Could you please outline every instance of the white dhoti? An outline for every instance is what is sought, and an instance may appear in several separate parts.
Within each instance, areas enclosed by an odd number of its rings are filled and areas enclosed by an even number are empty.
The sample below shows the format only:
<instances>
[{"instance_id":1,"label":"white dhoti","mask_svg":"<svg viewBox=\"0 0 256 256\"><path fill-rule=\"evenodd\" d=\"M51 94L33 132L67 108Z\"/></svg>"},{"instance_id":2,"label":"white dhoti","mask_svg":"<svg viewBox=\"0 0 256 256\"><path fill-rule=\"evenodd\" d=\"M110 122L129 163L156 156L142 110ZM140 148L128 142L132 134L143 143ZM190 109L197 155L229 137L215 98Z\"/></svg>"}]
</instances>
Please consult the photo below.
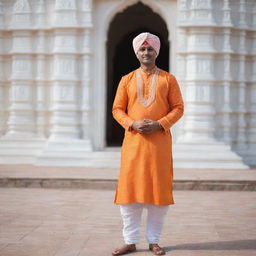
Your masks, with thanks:
<instances>
[{"instance_id":1,"label":"white dhoti","mask_svg":"<svg viewBox=\"0 0 256 256\"><path fill-rule=\"evenodd\" d=\"M126 244L138 244L140 237L140 225L143 208L147 209L147 219L146 238L149 244L155 244L159 242L160 237L164 220L164 216L165 216L168 210L169 206L162 206L150 204L140 203L132 203L130 204L124 204L120 205L120 210L123 221L123 234L124 240Z\"/></svg>"}]
</instances>

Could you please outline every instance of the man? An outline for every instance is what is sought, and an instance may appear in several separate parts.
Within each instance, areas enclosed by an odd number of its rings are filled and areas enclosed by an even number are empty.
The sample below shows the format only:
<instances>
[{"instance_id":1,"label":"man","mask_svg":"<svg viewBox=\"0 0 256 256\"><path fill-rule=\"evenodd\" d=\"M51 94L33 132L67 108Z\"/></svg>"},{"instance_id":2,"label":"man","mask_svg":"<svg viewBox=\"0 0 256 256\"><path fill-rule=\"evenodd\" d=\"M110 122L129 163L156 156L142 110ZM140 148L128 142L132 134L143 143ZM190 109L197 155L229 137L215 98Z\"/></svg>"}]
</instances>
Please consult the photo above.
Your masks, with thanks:
<instances>
[{"instance_id":1,"label":"man","mask_svg":"<svg viewBox=\"0 0 256 256\"><path fill-rule=\"evenodd\" d=\"M125 129L125 136L123 141L121 159L121 167L115 199L115 203L120 205L120 209L123 221L123 234L125 245L113 251L111 255L122 255L127 253L136 251L136 245L139 241L139 229L142 210L146 208L148 212L147 219L147 232L146 237L148 241L150 250L156 255L161 255L165 254L165 250L158 245L164 218L170 204L174 204L172 192L173 173L172 164L172 151L171 147L172 141L170 128L183 114L183 101L179 86L174 76L163 70L156 67L155 62L160 50L160 41L158 37L150 33L146 32L138 35L133 41L133 48L140 63L140 68L122 77L117 90L112 112L114 117Z\"/></svg>"}]
</instances>

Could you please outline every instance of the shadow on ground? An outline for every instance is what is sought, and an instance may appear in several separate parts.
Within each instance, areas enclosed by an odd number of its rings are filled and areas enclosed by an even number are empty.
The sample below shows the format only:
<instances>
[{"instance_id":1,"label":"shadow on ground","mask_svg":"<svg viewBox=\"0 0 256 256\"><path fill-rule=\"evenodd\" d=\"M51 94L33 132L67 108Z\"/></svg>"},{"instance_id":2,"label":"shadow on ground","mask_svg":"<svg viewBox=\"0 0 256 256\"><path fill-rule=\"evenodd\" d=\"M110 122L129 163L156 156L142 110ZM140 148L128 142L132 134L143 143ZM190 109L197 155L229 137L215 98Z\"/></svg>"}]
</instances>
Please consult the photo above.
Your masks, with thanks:
<instances>
[{"instance_id":1,"label":"shadow on ground","mask_svg":"<svg viewBox=\"0 0 256 256\"><path fill-rule=\"evenodd\" d=\"M183 244L172 246L165 247L166 252L167 251L176 250L256 250L256 240L252 239L253 240L244 240L222 241L215 242L197 243L193 243Z\"/></svg>"}]
</instances>

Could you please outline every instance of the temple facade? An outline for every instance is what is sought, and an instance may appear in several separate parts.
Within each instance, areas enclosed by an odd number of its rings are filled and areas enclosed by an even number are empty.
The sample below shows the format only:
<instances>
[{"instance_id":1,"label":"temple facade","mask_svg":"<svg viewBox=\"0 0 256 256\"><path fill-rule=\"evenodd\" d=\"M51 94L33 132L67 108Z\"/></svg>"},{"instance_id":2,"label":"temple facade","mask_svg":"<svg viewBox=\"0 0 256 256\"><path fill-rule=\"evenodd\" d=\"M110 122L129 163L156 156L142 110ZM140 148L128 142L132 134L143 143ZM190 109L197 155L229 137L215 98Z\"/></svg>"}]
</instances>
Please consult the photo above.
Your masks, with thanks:
<instances>
[{"instance_id":1,"label":"temple facade","mask_svg":"<svg viewBox=\"0 0 256 256\"><path fill-rule=\"evenodd\" d=\"M18 164L117 167L119 162L122 132L111 116L111 107L118 82L123 74L127 73L137 66L136 59L132 51L131 40L135 34L147 30L160 36L162 45L158 66L175 75L181 87L185 104L185 115L172 129L174 166L182 168L234 168L245 169L249 166L256 166L256 2L252 0L68 0L0 0L0 164Z\"/></svg>"}]
</instances>

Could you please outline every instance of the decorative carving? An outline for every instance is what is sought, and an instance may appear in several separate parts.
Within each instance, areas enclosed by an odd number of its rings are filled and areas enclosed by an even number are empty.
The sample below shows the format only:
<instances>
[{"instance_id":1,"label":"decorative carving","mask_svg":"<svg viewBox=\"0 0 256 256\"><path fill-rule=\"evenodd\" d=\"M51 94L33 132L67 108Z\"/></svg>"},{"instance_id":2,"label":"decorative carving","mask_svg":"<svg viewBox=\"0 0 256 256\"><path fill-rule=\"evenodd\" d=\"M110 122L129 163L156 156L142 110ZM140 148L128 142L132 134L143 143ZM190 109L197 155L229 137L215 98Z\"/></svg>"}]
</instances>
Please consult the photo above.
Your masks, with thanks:
<instances>
[{"instance_id":1,"label":"decorative carving","mask_svg":"<svg viewBox=\"0 0 256 256\"><path fill-rule=\"evenodd\" d=\"M18 86L12 86L11 89L11 96L10 100L12 101L16 101L23 102L31 101L31 95L29 86L23 85L25 86L20 85Z\"/></svg>"},{"instance_id":2,"label":"decorative carving","mask_svg":"<svg viewBox=\"0 0 256 256\"><path fill-rule=\"evenodd\" d=\"M0 1L0 29L3 29L4 27L4 16L3 5L1 1L1 0Z\"/></svg>"},{"instance_id":3,"label":"decorative carving","mask_svg":"<svg viewBox=\"0 0 256 256\"><path fill-rule=\"evenodd\" d=\"M88 29L87 29L83 31L83 44L82 51L85 53L90 53L90 47L91 35L91 31Z\"/></svg>"},{"instance_id":4,"label":"decorative carving","mask_svg":"<svg viewBox=\"0 0 256 256\"><path fill-rule=\"evenodd\" d=\"M228 26L232 26L231 17L231 10L229 6L229 0L224 0L222 11L223 11L223 19L222 21L223 25Z\"/></svg>"},{"instance_id":5,"label":"decorative carving","mask_svg":"<svg viewBox=\"0 0 256 256\"><path fill-rule=\"evenodd\" d=\"M18 28L31 28L30 25L30 15L31 9L28 1L26 0L17 0L13 8L13 14L12 18L11 27Z\"/></svg>"},{"instance_id":6,"label":"decorative carving","mask_svg":"<svg viewBox=\"0 0 256 256\"><path fill-rule=\"evenodd\" d=\"M37 69L36 80L45 80L45 56L43 55L38 55L37 58Z\"/></svg>"},{"instance_id":7,"label":"decorative carving","mask_svg":"<svg viewBox=\"0 0 256 256\"><path fill-rule=\"evenodd\" d=\"M198 60L197 63L197 68L196 72L200 74L204 74L208 73L209 74L213 72L212 65L211 61L210 60L206 60L200 59L202 60Z\"/></svg>"},{"instance_id":8,"label":"decorative carving","mask_svg":"<svg viewBox=\"0 0 256 256\"><path fill-rule=\"evenodd\" d=\"M14 60L13 63L13 72L28 72L29 70L29 62L26 60Z\"/></svg>"},{"instance_id":9,"label":"decorative carving","mask_svg":"<svg viewBox=\"0 0 256 256\"><path fill-rule=\"evenodd\" d=\"M19 36L15 37L17 36L13 37L12 53L13 52L19 51L24 52L30 51L32 50L31 47L31 38L27 36L27 37Z\"/></svg>"},{"instance_id":10,"label":"decorative carving","mask_svg":"<svg viewBox=\"0 0 256 256\"><path fill-rule=\"evenodd\" d=\"M45 0L38 0L36 11L36 13L45 13Z\"/></svg>"},{"instance_id":11,"label":"decorative carving","mask_svg":"<svg viewBox=\"0 0 256 256\"><path fill-rule=\"evenodd\" d=\"M193 22L203 22L201 21L208 22L209 24L213 24L212 15L212 13L211 0L192 0L191 5L191 14L190 21ZM205 22L204 24L206 24Z\"/></svg>"},{"instance_id":12,"label":"decorative carving","mask_svg":"<svg viewBox=\"0 0 256 256\"><path fill-rule=\"evenodd\" d=\"M240 13L239 22L239 27L245 28L247 27L246 18L246 11L245 4L245 0L240 0L239 7L239 15Z\"/></svg>"},{"instance_id":13,"label":"decorative carving","mask_svg":"<svg viewBox=\"0 0 256 256\"><path fill-rule=\"evenodd\" d=\"M74 87L69 85L70 86L64 86L60 87L59 99L63 101L74 101L75 99Z\"/></svg>"},{"instance_id":14,"label":"decorative carving","mask_svg":"<svg viewBox=\"0 0 256 256\"><path fill-rule=\"evenodd\" d=\"M86 56L83 56L83 75L84 79L89 79L90 75L90 57L88 55L84 55Z\"/></svg>"},{"instance_id":15,"label":"decorative carving","mask_svg":"<svg viewBox=\"0 0 256 256\"><path fill-rule=\"evenodd\" d=\"M84 0L83 3L83 9L82 7L83 11L91 11L92 1L93 0Z\"/></svg>"},{"instance_id":16,"label":"decorative carving","mask_svg":"<svg viewBox=\"0 0 256 256\"><path fill-rule=\"evenodd\" d=\"M255 2L253 6L252 17L252 28L255 28L256 26L256 5Z\"/></svg>"},{"instance_id":17,"label":"decorative carving","mask_svg":"<svg viewBox=\"0 0 256 256\"><path fill-rule=\"evenodd\" d=\"M4 59L1 55L0 57L0 84L3 80L4 82ZM1 83L0 86L1 88ZM0 101L1 103L1 99Z\"/></svg>"},{"instance_id":18,"label":"decorative carving","mask_svg":"<svg viewBox=\"0 0 256 256\"><path fill-rule=\"evenodd\" d=\"M191 31L189 36L187 46L188 44L188 52L190 51L194 52L194 51L198 52L203 51L207 51L209 52L214 51L212 33L210 32L198 33L198 31Z\"/></svg>"},{"instance_id":19,"label":"decorative carving","mask_svg":"<svg viewBox=\"0 0 256 256\"><path fill-rule=\"evenodd\" d=\"M24 59L19 56L17 57L13 57L12 64L12 79L24 79L28 80L32 79L33 72L32 69L32 63L30 57L28 57Z\"/></svg>"},{"instance_id":20,"label":"decorative carving","mask_svg":"<svg viewBox=\"0 0 256 256\"><path fill-rule=\"evenodd\" d=\"M76 69L75 70L76 63L74 59L59 59L61 60L56 60L56 68L57 74L65 75L70 74L74 74Z\"/></svg>"},{"instance_id":21,"label":"decorative carving","mask_svg":"<svg viewBox=\"0 0 256 256\"><path fill-rule=\"evenodd\" d=\"M30 13L31 11L31 9L28 1L26 0L17 0L15 4L14 3L13 12L16 13Z\"/></svg>"},{"instance_id":22,"label":"decorative carving","mask_svg":"<svg viewBox=\"0 0 256 256\"><path fill-rule=\"evenodd\" d=\"M60 35L56 36L55 40L55 46L56 50L60 50L64 49L69 51L72 50L70 51L75 51L76 49L76 44L75 46L76 40L77 39L73 36L64 35Z\"/></svg>"},{"instance_id":23,"label":"decorative carving","mask_svg":"<svg viewBox=\"0 0 256 256\"><path fill-rule=\"evenodd\" d=\"M76 5L74 0L56 0L55 9L58 10L74 10L76 9Z\"/></svg>"},{"instance_id":24,"label":"decorative carving","mask_svg":"<svg viewBox=\"0 0 256 256\"><path fill-rule=\"evenodd\" d=\"M227 28L223 30L223 52L230 52L232 51L230 41L230 29Z\"/></svg>"},{"instance_id":25,"label":"decorative carving","mask_svg":"<svg viewBox=\"0 0 256 256\"><path fill-rule=\"evenodd\" d=\"M226 55L224 55L223 63L224 67L223 78L225 80L230 80L230 57L227 53Z\"/></svg>"},{"instance_id":26,"label":"decorative carving","mask_svg":"<svg viewBox=\"0 0 256 256\"><path fill-rule=\"evenodd\" d=\"M245 79L245 57L244 55L240 55L239 58L239 79L240 81L244 81Z\"/></svg>"},{"instance_id":27,"label":"decorative carving","mask_svg":"<svg viewBox=\"0 0 256 256\"><path fill-rule=\"evenodd\" d=\"M237 149L238 151L243 150L246 148L246 126L245 115L246 111L245 104L245 85L244 83L240 83L239 86L239 91L238 110L238 128L237 145Z\"/></svg>"},{"instance_id":28,"label":"decorative carving","mask_svg":"<svg viewBox=\"0 0 256 256\"><path fill-rule=\"evenodd\" d=\"M179 21L182 22L186 21L187 19L188 11L187 4L187 0L180 0L179 9L180 10L179 13Z\"/></svg>"},{"instance_id":29,"label":"decorative carving","mask_svg":"<svg viewBox=\"0 0 256 256\"><path fill-rule=\"evenodd\" d=\"M191 5L191 9L210 9L211 6L210 3L211 0L192 0Z\"/></svg>"},{"instance_id":30,"label":"decorative carving","mask_svg":"<svg viewBox=\"0 0 256 256\"><path fill-rule=\"evenodd\" d=\"M190 102L206 102L208 103L212 101L211 98L210 87L207 85L199 85L195 86L190 86L188 91L187 94L187 100Z\"/></svg>"},{"instance_id":31,"label":"decorative carving","mask_svg":"<svg viewBox=\"0 0 256 256\"><path fill-rule=\"evenodd\" d=\"M246 32L244 31L240 31L239 34L239 50L240 54L242 54L246 53L246 48L245 44L246 36Z\"/></svg>"},{"instance_id":32,"label":"decorative carving","mask_svg":"<svg viewBox=\"0 0 256 256\"><path fill-rule=\"evenodd\" d=\"M44 53L45 51L46 35L44 31L39 31L37 35L38 41L37 39L36 50L38 53Z\"/></svg>"}]
</instances>

